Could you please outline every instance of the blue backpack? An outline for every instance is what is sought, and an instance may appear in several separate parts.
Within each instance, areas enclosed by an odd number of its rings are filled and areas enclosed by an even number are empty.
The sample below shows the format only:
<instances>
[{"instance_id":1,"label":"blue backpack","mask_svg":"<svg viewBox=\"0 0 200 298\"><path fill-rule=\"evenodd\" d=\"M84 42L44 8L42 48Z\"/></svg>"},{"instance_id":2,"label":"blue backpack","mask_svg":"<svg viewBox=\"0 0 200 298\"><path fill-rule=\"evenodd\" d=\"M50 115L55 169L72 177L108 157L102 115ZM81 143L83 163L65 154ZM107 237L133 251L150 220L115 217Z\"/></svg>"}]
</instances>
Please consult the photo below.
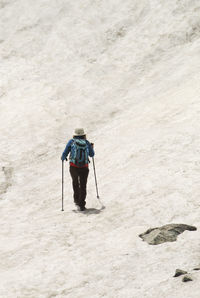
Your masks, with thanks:
<instances>
[{"instance_id":1,"label":"blue backpack","mask_svg":"<svg viewBox=\"0 0 200 298\"><path fill-rule=\"evenodd\" d=\"M85 139L73 139L73 144L72 142L71 149L70 160L71 162L79 167L83 167L84 165L88 164L88 148L87 143Z\"/></svg>"}]
</instances>

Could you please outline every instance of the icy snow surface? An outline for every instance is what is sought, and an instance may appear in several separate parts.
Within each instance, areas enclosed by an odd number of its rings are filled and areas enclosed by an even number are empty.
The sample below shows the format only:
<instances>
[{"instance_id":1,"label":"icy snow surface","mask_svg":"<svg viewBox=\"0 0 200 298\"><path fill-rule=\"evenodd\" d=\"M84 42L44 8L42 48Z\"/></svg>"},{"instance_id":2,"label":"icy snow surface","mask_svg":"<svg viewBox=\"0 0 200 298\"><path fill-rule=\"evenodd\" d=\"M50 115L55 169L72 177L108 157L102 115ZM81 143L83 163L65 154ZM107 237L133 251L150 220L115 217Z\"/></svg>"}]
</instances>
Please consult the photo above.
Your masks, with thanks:
<instances>
[{"instance_id":1,"label":"icy snow surface","mask_svg":"<svg viewBox=\"0 0 200 298\"><path fill-rule=\"evenodd\" d=\"M197 270L193 275L193 282L184 284L181 279L172 277L177 268L189 271L200 264L200 97L200 0L194 0L25 0L0 0L0 159L0 298L7 298L98 297L121 298L165 297L176 298L200 298L200 275ZM95 143L96 154L95 158L100 196L107 208L98 214L78 214L73 212L71 181L67 163L65 163L65 211L61 213L61 154L75 127L84 127L89 140ZM194 225L199 229L195 232L185 232L174 242L151 247L137 236L148 228L170 223L182 223ZM99 209L91 164L88 185L87 207Z\"/></svg>"}]
</instances>

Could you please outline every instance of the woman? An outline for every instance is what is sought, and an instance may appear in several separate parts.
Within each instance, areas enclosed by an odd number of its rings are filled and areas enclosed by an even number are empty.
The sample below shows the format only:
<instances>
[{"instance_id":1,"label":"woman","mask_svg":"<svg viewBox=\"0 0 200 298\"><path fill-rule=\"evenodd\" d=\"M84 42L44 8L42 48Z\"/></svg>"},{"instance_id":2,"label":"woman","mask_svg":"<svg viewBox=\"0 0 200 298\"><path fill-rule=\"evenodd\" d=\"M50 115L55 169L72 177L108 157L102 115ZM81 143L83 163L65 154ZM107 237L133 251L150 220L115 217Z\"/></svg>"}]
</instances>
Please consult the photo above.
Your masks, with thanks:
<instances>
[{"instance_id":1,"label":"woman","mask_svg":"<svg viewBox=\"0 0 200 298\"><path fill-rule=\"evenodd\" d=\"M61 159L63 162L66 158L70 152L70 173L72 178L72 182L74 194L74 202L77 206L79 211L84 211L85 209L86 201L85 203L86 198L87 190L86 192L87 184L87 180L89 172L89 168L88 167L89 161L88 157L94 157L93 143L91 143L86 139L86 135L83 128L76 128L74 134L73 139L69 140L63 153Z\"/></svg>"}]
</instances>

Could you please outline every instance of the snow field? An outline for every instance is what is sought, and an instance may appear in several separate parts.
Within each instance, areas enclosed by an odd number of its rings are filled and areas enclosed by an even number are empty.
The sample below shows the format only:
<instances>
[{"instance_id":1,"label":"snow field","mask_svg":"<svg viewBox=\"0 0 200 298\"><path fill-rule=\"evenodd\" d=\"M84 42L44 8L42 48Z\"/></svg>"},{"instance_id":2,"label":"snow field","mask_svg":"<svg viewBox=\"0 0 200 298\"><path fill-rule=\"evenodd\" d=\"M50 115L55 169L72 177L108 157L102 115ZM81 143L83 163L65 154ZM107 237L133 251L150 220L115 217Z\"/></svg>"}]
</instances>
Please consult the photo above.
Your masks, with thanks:
<instances>
[{"instance_id":1,"label":"snow field","mask_svg":"<svg viewBox=\"0 0 200 298\"><path fill-rule=\"evenodd\" d=\"M163 2L159 0L127 1L116 0L102 1L31 1L18 0L0 2L0 35L1 83L0 87L1 135L0 141L1 165L7 171L0 171L1 225L0 298L98 297L141 298L146 297L197 298L199 294L199 273L195 272L193 283L184 284L179 280L171 278L178 267L191 271L199 263L199 232L184 232L175 243L168 243L154 247L142 242L138 235L148 228L174 222L192 224L199 228L199 125L199 84L200 8L199 1L171 1ZM88 139L94 142L96 153L95 160L100 196L106 207L101 213L88 215L73 213L71 180L65 163L65 212L61 212L61 165L60 156L67 141L77 126L83 126L87 132ZM92 164L88 184L87 206L91 208L101 208L96 198Z\"/></svg>"}]
</instances>

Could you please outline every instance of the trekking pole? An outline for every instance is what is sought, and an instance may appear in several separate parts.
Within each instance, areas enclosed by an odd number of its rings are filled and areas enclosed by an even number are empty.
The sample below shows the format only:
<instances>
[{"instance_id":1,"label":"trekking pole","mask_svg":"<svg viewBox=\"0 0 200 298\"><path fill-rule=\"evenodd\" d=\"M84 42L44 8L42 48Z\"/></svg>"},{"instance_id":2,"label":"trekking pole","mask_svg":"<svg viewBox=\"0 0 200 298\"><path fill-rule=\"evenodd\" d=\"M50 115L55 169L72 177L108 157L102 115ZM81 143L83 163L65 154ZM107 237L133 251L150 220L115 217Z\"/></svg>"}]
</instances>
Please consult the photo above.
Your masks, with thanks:
<instances>
[{"instance_id":1,"label":"trekking pole","mask_svg":"<svg viewBox=\"0 0 200 298\"><path fill-rule=\"evenodd\" d=\"M62 161L62 210L60 211L64 211L64 161Z\"/></svg>"},{"instance_id":2,"label":"trekking pole","mask_svg":"<svg viewBox=\"0 0 200 298\"><path fill-rule=\"evenodd\" d=\"M98 188L97 183L96 172L95 168L94 157L92 157L93 165L94 172L95 182L96 187L97 199L99 199Z\"/></svg>"}]
</instances>

